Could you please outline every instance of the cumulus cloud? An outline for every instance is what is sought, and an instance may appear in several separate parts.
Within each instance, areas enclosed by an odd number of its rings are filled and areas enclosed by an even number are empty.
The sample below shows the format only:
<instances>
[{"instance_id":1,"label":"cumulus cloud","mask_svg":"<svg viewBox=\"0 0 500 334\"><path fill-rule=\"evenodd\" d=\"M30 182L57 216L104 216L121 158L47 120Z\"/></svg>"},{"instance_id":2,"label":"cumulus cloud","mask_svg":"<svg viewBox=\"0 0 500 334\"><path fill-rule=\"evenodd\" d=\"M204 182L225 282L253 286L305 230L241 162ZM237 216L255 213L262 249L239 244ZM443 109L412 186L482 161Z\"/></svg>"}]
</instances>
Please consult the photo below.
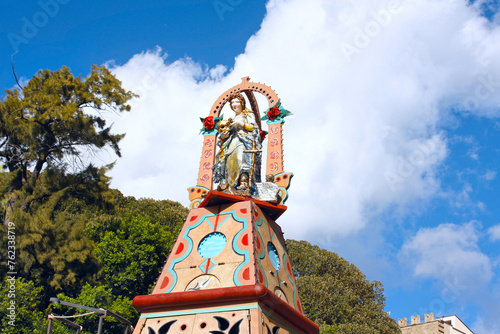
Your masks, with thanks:
<instances>
[{"instance_id":1,"label":"cumulus cloud","mask_svg":"<svg viewBox=\"0 0 500 334\"><path fill-rule=\"evenodd\" d=\"M400 252L401 260L411 267L414 276L422 278L430 278L452 282L466 286L469 291L488 284L493 276L492 266L489 258L479 248L478 244L479 236L478 225L475 221L463 225L449 224L442 224L434 228L424 228L419 230L416 235L406 241Z\"/></svg>"},{"instance_id":2,"label":"cumulus cloud","mask_svg":"<svg viewBox=\"0 0 500 334\"><path fill-rule=\"evenodd\" d=\"M394 207L408 207L430 200L441 188L436 172L448 155L448 135L440 130L443 118L451 110L498 118L500 107L499 80L491 73L500 73L500 28L489 23L464 1L455 0L433 1L375 1L275 0L268 3L266 16L259 31L248 41L245 52L238 56L232 69L221 67L207 68L188 59L172 60L159 49L136 55L124 65L113 69L126 88L135 91L142 96L133 102L133 112L114 119L115 130L128 133L122 143L123 158L118 160L112 172L113 186L130 195L176 200L188 206L187 187L195 185L202 140L198 133L201 126L199 118L207 115L212 104L220 94L246 76L272 86L277 92L285 107L295 114L285 122L285 170L295 174L290 190L289 209L282 219L288 237L324 242L354 234L364 229L374 216Z\"/></svg>"}]
</instances>

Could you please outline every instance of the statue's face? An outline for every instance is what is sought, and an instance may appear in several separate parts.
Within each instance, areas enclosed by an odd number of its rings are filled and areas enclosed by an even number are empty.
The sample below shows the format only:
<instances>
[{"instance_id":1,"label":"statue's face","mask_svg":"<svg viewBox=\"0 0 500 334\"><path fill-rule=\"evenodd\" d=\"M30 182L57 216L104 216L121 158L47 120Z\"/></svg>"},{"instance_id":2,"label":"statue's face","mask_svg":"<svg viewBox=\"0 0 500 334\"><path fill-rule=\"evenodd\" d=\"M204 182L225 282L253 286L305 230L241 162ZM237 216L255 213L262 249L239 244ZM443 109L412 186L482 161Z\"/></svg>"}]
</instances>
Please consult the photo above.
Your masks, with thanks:
<instances>
[{"instance_id":1,"label":"statue's face","mask_svg":"<svg viewBox=\"0 0 500 334\"><path fill-rule=\"evenodd\" d=\"M239 99L235 98L232 101L231 99L230 105L232 110L235 111L236 114L238 114L240 113L242 109L242 105Z\"/></svg>"}]
</instances>

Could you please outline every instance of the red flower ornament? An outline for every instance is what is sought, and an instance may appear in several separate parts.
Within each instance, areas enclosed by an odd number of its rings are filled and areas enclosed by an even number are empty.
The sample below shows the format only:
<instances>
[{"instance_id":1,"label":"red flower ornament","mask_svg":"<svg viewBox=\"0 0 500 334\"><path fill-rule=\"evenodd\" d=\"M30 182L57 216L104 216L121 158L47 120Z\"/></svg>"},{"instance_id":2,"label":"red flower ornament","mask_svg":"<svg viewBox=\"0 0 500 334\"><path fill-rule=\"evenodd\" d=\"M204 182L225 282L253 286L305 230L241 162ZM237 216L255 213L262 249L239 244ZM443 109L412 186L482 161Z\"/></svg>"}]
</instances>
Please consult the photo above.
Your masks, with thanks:
<instances>
[{"instance_id":1,"label":"red flower ornament","mask_svg":"<svg viewBox=\"0 0 500 334\"><path fill-rule=\"evenodd\" d=\"M213 116L209 116L204 119L204 126L207 131L212 130L215 126L214 118Z\"/></svg>"},{"instance_id":2,"label":"red flower ornament","mask_svg":"<svg viewBox=\"0 0 500 334\"><path fill-rule=\"evenodd\" d=\"M266 138L267 132L268 131L260 130L259 131L260 141L262 142Z\"/></svg>"},{"instance_id":3,"label":"red flower ornament","mask_svg":"<svg viewBox=\"0 0 500 334\"><path fill-rule=\"evenodd\" d=\"M281 106L281 101L278 101L276 104L267 110L265 115L261 119L261 121L270 121L274 123L279 122L277 123L282 123L284 122L283 118L287 116L292 114L291 112L285 109Z\"/></svg>"},{"instance_id":4,"label":"red flower ornament","mask_svg":"<svg viewBox=\"0 0 500 334\"><path fill-rule=\"evenodd\" d=\"M277 116L279 116L281 112L278 106L276 105L269 109L268 113L267 111L267 116L268 116L270 120L274 120Z\"/></svg>"},{"instance_id":5,"label":"red flower ornament","mask_svg":"<svg viewBox=\"0 0 500 334\"><path fill-rule=\"evenodd\" d=\"M214 134L217 132L216 130L218 122L222 121L223 116L222 115L219 117L209 116L205 118L200 117L200 121L202 122L203 126L200 131L200 133L202 133L205 135L210 134ZM210 146L211 144L207 145Z\"/></svg>"}]
</instances>

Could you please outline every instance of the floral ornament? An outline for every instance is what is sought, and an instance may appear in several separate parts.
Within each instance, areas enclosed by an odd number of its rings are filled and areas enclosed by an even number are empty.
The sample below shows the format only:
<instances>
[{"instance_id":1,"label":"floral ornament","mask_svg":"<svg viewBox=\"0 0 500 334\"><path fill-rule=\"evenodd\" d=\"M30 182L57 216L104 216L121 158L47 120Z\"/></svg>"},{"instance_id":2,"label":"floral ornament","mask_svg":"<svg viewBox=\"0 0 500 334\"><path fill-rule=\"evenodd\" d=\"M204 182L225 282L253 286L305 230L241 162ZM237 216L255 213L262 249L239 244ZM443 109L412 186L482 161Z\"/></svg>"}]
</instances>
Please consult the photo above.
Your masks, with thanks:
<instances>
[{"instance_id":1,"label":"floral ornament","mask_svg":"<svg viewBox=\"0 0 500 334\"><path fill-rule=\"evenodd\" d=\"M218 122L223 119L223 114L219 117L209 116L205 118L200 118L200 119L203 124L203 128L199 132L204 134L207 133L212 134L210 133L215 133L217 126Z\"/></svg>"},{"instance_id":2,"label":"floral ornament","mask_svg":"<svg viewBox=\"0 0 500 334\"><path fill-rule=\"evenodd\" d=\"M268 133L267 131L263 130L259 130L259 134L260 140L262 143L266 137Z\"/></svg>"},{"instance_id":3,"label":"floral ornament","mask_svg":"<svg viewBox=\"0 0 500 334\"><path fill-rule=\"evenodd\" d=\"M213 116L210 116L206 118L205 117L204 124L205 129L210 130L214 128L215 126L214 119L213 121Z\"/></svg>"},{"instance_id":4,"label":"floral ornament","mask_svg":"<svg viewBox=\"0 0 500 334\"><path fill-rule=\"evenodd\" d=\"M276 105L275 105L268 110L267 115L268 116L270 120L274 120L276 117L280 115L281 111Z\"/></svg>"},{"instance_id":5,"label":"floral ornament","mask_svg":"<svg viewBox=\"0 0 500 334\"><path fill-rule=\"evenodd\" d=\"M280 100L273 106L266 111L266 115L260 119L263 121L267 120L270 121L283 121L283 118L293 113L285 109L281 106L281 100Z\"/></svg>"}]
</instances>

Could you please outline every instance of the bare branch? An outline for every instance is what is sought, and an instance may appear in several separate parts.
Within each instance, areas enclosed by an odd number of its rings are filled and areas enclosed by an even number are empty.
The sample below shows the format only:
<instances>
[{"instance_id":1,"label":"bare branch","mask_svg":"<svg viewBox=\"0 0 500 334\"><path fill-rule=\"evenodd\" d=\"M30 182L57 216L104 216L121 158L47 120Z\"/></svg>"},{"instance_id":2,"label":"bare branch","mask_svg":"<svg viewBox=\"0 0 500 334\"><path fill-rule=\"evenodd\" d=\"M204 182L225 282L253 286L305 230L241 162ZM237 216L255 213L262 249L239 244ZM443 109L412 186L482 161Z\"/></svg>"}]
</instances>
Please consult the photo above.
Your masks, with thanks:
<instances>
[{"instance_id":1,"label":"bare branch","mask_svg":"<svg viewBox=\"0 0 500 334\"><path fill-rule=\"evenodd\" d=\"M18 51L15 52L15 53L11 55L11 65L14 77L15 77L15 80L20 89L23 90L23 88L20 84L18 80L17 75L15 71L13 59L13 57L16 53L17 54Z\"/></svg>"},{"instance_id":2,"label":"bare branch","mask_svg":"<svg viewBox=\"0 0 500 334\"><path fill-rule=\"evenodd\" d=\"M0 144L0 148L1 148L8 142L9 138L10 137L6 136L4 141L2 141L4 142Z\"/></svg>"}]
</instances>

